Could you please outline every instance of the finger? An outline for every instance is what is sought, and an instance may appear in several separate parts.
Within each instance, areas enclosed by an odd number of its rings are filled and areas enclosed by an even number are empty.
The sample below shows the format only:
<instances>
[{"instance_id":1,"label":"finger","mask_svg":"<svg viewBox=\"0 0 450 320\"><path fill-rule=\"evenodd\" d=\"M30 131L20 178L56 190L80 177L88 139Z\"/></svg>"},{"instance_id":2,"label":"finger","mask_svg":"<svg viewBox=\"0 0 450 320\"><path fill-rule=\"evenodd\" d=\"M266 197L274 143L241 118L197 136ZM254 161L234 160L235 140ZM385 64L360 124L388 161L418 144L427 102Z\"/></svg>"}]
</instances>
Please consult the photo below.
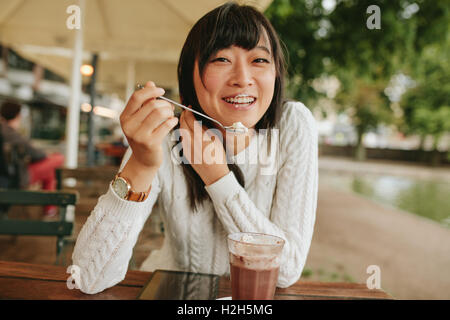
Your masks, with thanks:
<instances>
[{"instance_id":1,"label":"finger","mask_svg":"<svg viewBox=\"0 0 450 320\"><path fill-rule=\"evenodd\" d=\"M188 132L184 132L182 135L183 138L182 143L182 152L183 156L189 163L193 163L192 154L193 156L194 152L191 147L192 143L190 134Z\"/></svg>"},{"instance_id":2,"label":"finger","mask_svg":"<svg viewBox=\"0 0 450 320\"><path fill-rule=\"evenodd\" d=\"M185 135L189 137L185 139L183 134L183 150L186 150L187 154L186 158L188 159L191 164L202 164L203 142L203 133L201 124L195 119L192 112L187 111L183 117L183 123L186 128ZM190 117L192 119L187 119ZM181 123L180 126L181 129Z\"/></svg>"},{"instance_id":3,"label":"finger","mask_svg":"<svg viewBox=\"0 0 450 320\"><path fill-rule=\"evenodd\" d=\"M186 123L183 116L180 116L179 122L180 124L180 128L179 132L181 137L181 141L183 142L183 146L186 143L190 144L191 138L192 133L186 124Z\"/></svg>"},{"instance_id":4,"label":"finger","mask_svg":"<svg viewBox=\"0 0 450 320\"><path fill-rule=\"evenodd\" d=\"M125 119L135 113L147 100L152 99L164 95L165 92L164 89L149 85L141 89L134 92L131 96L124 110L121 115L121 118Z\"/></svg>"},{"instance_id":5,"label":"finger","mask_svg":"<svg viewBox=\"0 0 450 320\"><path fill-rule=\"evenodd\" d=\"M185 119L185 115L182 111L180 118L180 133L183 150L183 155L187 160L190 163L192 163L191 154L194 152L191 150L192 144L192 137L193 133L187 124Z\"/></svg>"},{"instance_id":6,"label":"finger","mask_svg":"<svg viewBox=\"0 0 450 320\"><path fill-rule=\"evenodd\" d=\"M169 119L174 117L173 110L172 112L171 108L166 106L166 107L159 108L155 108L144 120L139 127L136 132L136 135L152 133L159 125L163 123Z\"/></svg>"},{"instance_id":7,"label":"finger","mask_svg":"<svg viewBox=\"0 0 450 320\"><path fill-rule=\"evenodd\" d=\"M171 117L175 116L174 115L173 112L173 108L172 108L170 103L166 101L158 99L153 99L145 102L130 118L134 122L142 123L148 115L156 109L161 108L167 108L167 109L172 111L172 113Z\"/></svg>"},{"instance_id":8,"label":"finger","mask_svg":"<svg viewBox=\"0 0 450 320\"><path fill-rule=\"evenodd\" d=\"M194 129L200 130L201 133L202 131L202 135L206 130L201 121L197 120L193 114L194 113L190 112L192 120L192 122Z\"/></svg>"},{"instance_id":9,"label":"finger","mask_svg":"<svg viewBox=\"0 0 450 320\"><path fill-rule=\"evenodd\" d=\"M187 131L190 135L194 136L194 133L197 131L194 131L194 124L191 122L190 124L187 118L188 117L186 113L184 112L183 112L180 117L180 129L183 129Z\"/></svg>"},{"instance_id":10,"label":"finger","mask_svg":"<svg viewBox=\"0 0 450 320\"><path fill-rule=\"evenodd\" d=\"M202 121L197 120L193 113L189 111L187 111L186 118L187 118L186 122L190 125L190 129L195 133L194 136L198 140L199 144L202 144L202 141L211 141L210 137L207 133L207 127L203 126Z\"/></svg>"},{"instance_id":11,"label":"finger","mask_svg":"<svg viewBox=\"0 0 450 320\"><path fill-rule=\"evenodd\" d=\"M153 139L155 139L155 141L162 142L162 141L167 134L176 126L178 122L178 117L174 117L167 120L157 127L153 132Z\"/></svg>"},{"instance_id":12,"label":"finger","mask_svg":"<svg viewBox=\"0 0 450 320\"><path fill-rule=\"evenodd\" d=\"M179 118L180 124L180 129L189 130L190 132L190 129L186 122L185 118L185 114L184 111L183 111L180 116L180 120Z\"/></svg>"},{"instance_id":13,"label":"finger","mask_svg":"<svg viewBox=\"0 0 450 320\"><path fill-rule=\"evenodd\" d=\"M129 136L134 134L139 127L140 127L147 117L151 116L154 117L158 117L158 113L152 113L158 109L167 109L163 115L166 119L174 116L173 110L167 102L162 100L152 100L147 103L143 105L140 109L131 116L124 120L122 124L122 128L125 134ZM165 118L160 118L159 123L163 122ZM153 130L156 126L158 125L154 125Z\"/></svg>"},{"instance_id":14,"label":"finger","mask_svg":"<svg viewBox=\"0 0 450 320\"><path fill-rule=\"evenodd\" d=\"M202 127L200 123L201 122L198 122L191 111L185 110L183 111L184 115L184 119L186 123L186 124L191 131L194 131L194 128L199 128L199 126Z\"/></svg>"},{"instance_id":15,"label":"finger","mask_svg":"<svg viewBox=\"0 0 450 320\"><path fill-rule=\"evenodd\" d=\"M185 112L183 110L180 114L180 124L181 126L181 121L184 121Z\"/></svg>"},{"instance_id":16,"label":"finger","mask_svg":"<svg viewBox=\"0 0 450 320\"><path fill-rule=\"evenodd\" d=\"M136 90L140 90L144 88L145 87L147 87L156 86L154 82L152 81L148 81L144 84L146 85L141 85L139 82L136 86Z\"/></svg>"},{"instance_id":17,"label":"finger","mask_svg":"<svg viewBox=\"0 0 450 320\"><path fill-rule=\"evenodd\" d=\"M182 128L188 131L191 135L194 142L191 146L193 147L191 148L201 148L203 144L204 133L205 131L199 122L195 120L195 117L191 116L191 119L186 119L189 117L189 113L192 115L192 113L188 111L188 113L182 114L182 117L180 117L180 128Z\"/></svg>"}]
</instances>

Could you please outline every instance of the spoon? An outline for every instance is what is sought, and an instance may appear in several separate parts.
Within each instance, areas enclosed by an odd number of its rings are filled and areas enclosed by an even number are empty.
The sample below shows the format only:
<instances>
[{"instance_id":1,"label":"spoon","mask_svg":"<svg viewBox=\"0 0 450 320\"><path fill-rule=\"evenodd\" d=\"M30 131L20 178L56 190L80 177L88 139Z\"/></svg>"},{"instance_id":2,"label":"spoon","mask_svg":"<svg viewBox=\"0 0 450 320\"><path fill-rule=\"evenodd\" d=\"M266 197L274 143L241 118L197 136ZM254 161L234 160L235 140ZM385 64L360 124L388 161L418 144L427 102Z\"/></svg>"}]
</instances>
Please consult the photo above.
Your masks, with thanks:
<instances>
[{"instance_id":1,"label":"spoon","mask_svg":"<svg viewBox=\"0 0 450 320\"><path fill-rule=\"evenodd\" d=\"M224 129L227 131L235 133L244 133L248 132L248 128L247 128L240 122L236 122L231 126L225 126L223 125L218 121L202 113L192 109L174 101L163 96L157 97L157 99L159 99L164 100L177 106L190 111L197 114L218 124ZM139 84L138 83L137 88L140 89L144 88L144 86Z\"/></svg>"}]
</instances>

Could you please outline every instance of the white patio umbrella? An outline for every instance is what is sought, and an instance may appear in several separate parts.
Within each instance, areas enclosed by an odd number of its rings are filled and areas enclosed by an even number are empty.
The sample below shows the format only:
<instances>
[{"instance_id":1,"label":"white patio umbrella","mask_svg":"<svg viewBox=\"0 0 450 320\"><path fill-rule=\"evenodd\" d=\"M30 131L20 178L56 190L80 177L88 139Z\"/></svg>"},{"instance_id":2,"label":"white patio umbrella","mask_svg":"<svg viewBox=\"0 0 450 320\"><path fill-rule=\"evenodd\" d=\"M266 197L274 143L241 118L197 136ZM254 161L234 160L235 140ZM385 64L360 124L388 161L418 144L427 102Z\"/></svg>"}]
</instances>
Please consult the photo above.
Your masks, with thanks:
<instances>
[{"instance_id":1,"label":"white patio umbrella","mask_svg":"<svg viewBox=\"0 0 450 320\"><path fill-rule=\"evenodd\" d=\"M119 60L138 61L135 70L139 70L139 61L156 61L159 67L164 63L175 65L183 43L189 30L202 15L225 2L221 0L78 0L0 0L0 42L4 45L20 48L21 46L30 45L41 47L73 49L72 64L70 71L72 92L69 106L66 130L66 167L77 167L79 108L79 97L81 90L81 76L79 70L81 65L83 48L89 52L114 54ZM77 11L67 11L74 5L78 6L82 20L80 29L69 29L67 22L76 22ZM272 0L237 1L251 4L263 11ZM132 74L132 68L127 65L127 74Z\"/></svg>"},{"instance_id":2,"label":"white patio umbrella","mask_svg":"<svg viewBox=\"0 0 450 320\"><path fill-rule=\"evenodd\" d=\"M136 83L144 83L149 80L155 81L157 85L166 88L174 89L178 86L176 70L178 60L174 62L162 59L158 60L135 60L122 58L103 52L99 54L99 60L97 64L97 68L96 85L97 91L104 93L115 93L125 101L131 93L127 90L133 89ZM36 63L67 79L71 78L72 50L60 48L56 49L26 45L15 45L10 48L26 59ZM86 50L82 56L82 64L91 64L92 57ZM89 77L83 77L83 83L89 82Z\"/></svg>"}]
</instances>

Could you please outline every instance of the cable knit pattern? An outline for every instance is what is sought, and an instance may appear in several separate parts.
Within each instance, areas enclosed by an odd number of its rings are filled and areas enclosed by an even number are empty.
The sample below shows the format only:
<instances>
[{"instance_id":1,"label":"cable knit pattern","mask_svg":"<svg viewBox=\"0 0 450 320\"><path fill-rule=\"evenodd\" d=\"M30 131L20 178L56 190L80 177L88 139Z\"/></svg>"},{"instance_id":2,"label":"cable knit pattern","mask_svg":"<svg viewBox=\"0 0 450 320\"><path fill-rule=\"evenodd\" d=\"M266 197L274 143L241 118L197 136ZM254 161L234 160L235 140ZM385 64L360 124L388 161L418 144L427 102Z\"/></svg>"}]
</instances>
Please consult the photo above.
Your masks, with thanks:
<instances>
[{"instance_id":1,"label":"cable knit pattern","mask_svg":"<svg viewBox=\"0 0 450 320\"><path fill-rule=\"evenodd\" d=\"M286 241L283 251L278 283L278 287L286 287L296 282L300 277L306 261L314 229L318 184L318 142L316 123L310 111L301 102L286 102L278 124L279 136L274 139L276 154L273 174L267 174L265 163L252 161L252 157L267 149L267 136L261 133L253 137L249 146L237 155L230 157L242 170L246 184L243 189L232 172L205 188L211 198L193 213L189 206L187 187L181 167L171 153L173 145L172 137L167 137L165 143L165 160L153 182L149 198L141 203L121 200L110 187L107 193L100 197L96 206L80 232L73 255L73 263L81 269L81 290L86 293L96 293L112 286L123 280L138 236L157 199L159 204L159 212L166 228L162 249L153 251L141 266L141 270L152 271L159 269L180 270L223 275L230 274L226 238L227 234L240 231L269 233L281 237ZM120 171L132 153L128 149L121 166Z\"/></svg>"}]
</instances>

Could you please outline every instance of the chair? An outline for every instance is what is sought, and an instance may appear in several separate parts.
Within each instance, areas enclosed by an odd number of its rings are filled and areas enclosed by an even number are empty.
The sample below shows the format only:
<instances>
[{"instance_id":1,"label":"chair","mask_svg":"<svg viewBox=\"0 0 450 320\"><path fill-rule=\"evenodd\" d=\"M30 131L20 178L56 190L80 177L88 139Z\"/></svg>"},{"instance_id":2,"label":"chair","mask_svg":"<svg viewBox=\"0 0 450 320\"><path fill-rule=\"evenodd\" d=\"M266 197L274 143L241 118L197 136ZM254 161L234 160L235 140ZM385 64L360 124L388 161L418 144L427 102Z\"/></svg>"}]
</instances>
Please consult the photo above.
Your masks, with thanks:
<instances>
[{"instance_id":1,"label":"chair","mask_svg":"<svg viewBox=\"0 0 450 320\"><path fill-rule=\"evenodd\" d=\"M14 235L57 236L56 256L56 260L55 264L59 264L64 265L64 258L62 253L66 243L65 238L72 235L73 225L73 221L67 221L66 216L67 206L76 204L78 199L78 194L74 192L35 191L0 189L0 234L5 235ZM8 216L8 209L14 205L28 206L35 205L55 205L59 206L59 220L55 221L29 220L10 219Z\"/></svg>"},{"instance_id":2,"label":"chair","mask_svg":"<svg viewBox=\"0 0 450 320\"><path fill-rule=\"evenodd\" d=\"M77 207L77 214L81 216L85 215L88 216L94 208L97 203L99 197L107 191L109 184L119 170L119 166L98 166L96 167L83 167L74 169L66 168L60 168L56 169L57 185L57 190L77 190L80 194L80 202ZM152 227L159 234L163 234L163 224L158 214L151 217ZM133 253L130 263L130 268L133 269L137 268L135 256Z\"/></svg>"},{"instance_id":3,"label":"chair","mask_svg":"<svg viewBox=\"0 0 450 320\"><path fill-rule=\"evenodd\" d=\"M73 168L57 168L56 170L57 190L76 190L80 192L81 198L88 199L97 200L99 196L106 192L109 184L118 171L119 167L117 166L98 166L94 167L82 167L71 169ZM71 179L73 183L69 183Z\"/></svg>"},{"instance_id":4,"label":"chair","mask_svg":"<svg viewBox=\"0 0 450 320\"><path fill-rule=\"evenodd\" d=\"M98 166L94 167L66 168L56 168L57 190L62 191L74 191L79 192L80 198L79 206L77 209L77 213L81 216L88 216L94 208L100 196L106 192L109 184L116 174L119 168L118 166ZM134 256L130 260L130 268L136 268Z\"/></svg>"},{"instance_id":5,"label":"chair","mask_svg":"<svg viewBox=\"0 0 450 320\"><path fill-rule=\"evenodd\" d=\"M23 156L23 152L16 146L4 143L2 134L0 129L0 234L5 235L20 235L57 236L56 257L56 264L63 263L62 254L65 244L65 237L71 236L73 227L73 221L67 221L66 214L68 206L77 204L78 199L78 192L40 191L35 191L21 190L23 182L21 175L24 169L20 167L28 165L27 158ZM38 205L42 206L51 205L55 205L59 207L59 221L28 220L14 219L9 218L8 214L10 207L15 205L25 206Z\"/></svg>"}]
</instances>

